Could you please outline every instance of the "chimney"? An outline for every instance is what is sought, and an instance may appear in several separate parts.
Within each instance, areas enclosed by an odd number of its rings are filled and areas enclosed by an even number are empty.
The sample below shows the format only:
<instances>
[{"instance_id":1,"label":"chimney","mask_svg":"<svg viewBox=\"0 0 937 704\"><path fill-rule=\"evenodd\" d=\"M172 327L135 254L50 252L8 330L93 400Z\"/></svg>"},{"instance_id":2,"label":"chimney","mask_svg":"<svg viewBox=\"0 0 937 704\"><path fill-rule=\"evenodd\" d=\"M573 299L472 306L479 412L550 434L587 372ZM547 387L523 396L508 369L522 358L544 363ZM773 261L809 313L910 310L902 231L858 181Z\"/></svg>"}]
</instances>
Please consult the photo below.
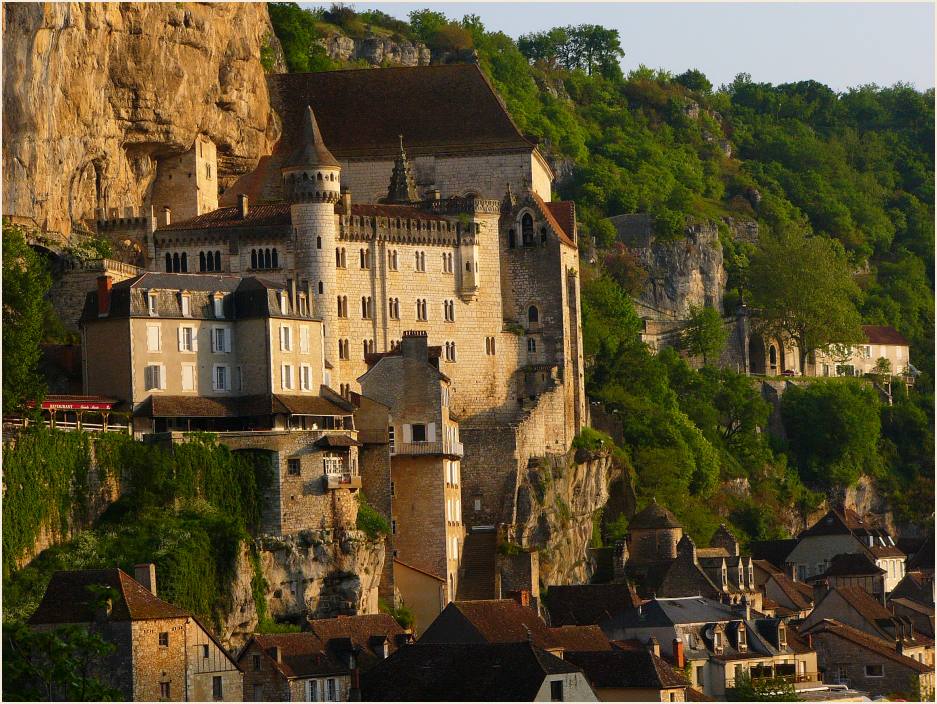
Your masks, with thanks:
<instances>
[{"instance_id":1,"label":"chimney","mask_svg":"<svg viewBox=\"0 0 937 704\"><path fill-rule=\"evenodd\" d=\"M426 362L428 361L428 340L426 331L417 331L410 330L404 331L400 345L400 349L401 353L404 357Z\"/></svg>"},{"instance_id":2,"label":"chimney","mask_svg":"<svg viewBox=\"0 0 937 704\"><path fill-rule=\"evenodd\" d=\"M156 566L153 562L140 564L134 566L134 576L135 580L145 587L155 596L157 595L156 574Z\"/></svg>"},{"instance_id":3,"label":"chimney","mask_svg":"<svg viewBox=\"0 0 937 704\"><path fill-rule=\"evenodd\" d=\"M108 315L110 306L111 292L113 282L111 277L107 275L97 277L98 314L101 317Z\"/></svg>"},{"instance_id":4,"label":"chimney","mask_svg":"<svg viewBox=\"0 0 937 704\"><path fill-rule=\"evenodd\" d=\"M340 201L345 215L351 215L351 192L346 186L341 189Z\"/></svg>"},{"instance_id":5,"label":"chimney","mask_svg":"<svg viewBox=\"0 0 937 704\"><path fill-rule=\"evenodd\" d=\"M239 215L241 219L245 219L248 215L249 211L248 196L245 194L238 194L238 205Z\"/></svg>"},{"instance_id":6,"label":"chimney","mask_svg":"<svg viewBox=\"0 0 937 704\"><path fill-rule=\"evenodd\" d=\"M673 654L676 669L683 669L685 665L684 642L680 639L673 639Z\"/></svg>"},{"instance_id":7,"label":"chimney","mask_svg":"<svg viewBox=\"0 0 937 704\"><path fill-rule=\"evenodd\" d=\"M361 701L360 669L356 666L351 672L351 684L349 694L349 701Z\"/></svg>"},{"instance_id":8,"label":"chimney","mask_svg":"<svg viewBox=\"0 0 937 704\"><path fill-rule=\"evenodd\" d=\"M829 579L819 580L819 579L813 582L813 599L814 605L817 605L830 589Z\"/></svg>"},{"instance_id":9,"label":"chimney","mask_svg":"<svg viewBox=\"0 0 937 704\"><path fill-rule=\"evenodd\" d=\"M647 640L647 645L648 651L656 657L660 657L660 646L658 641L653 635Z\"/></svg>"},{"instance_id":10,"label":"chimney","mask_svg":"<svg viewBox=\"0 0 937 704\"><path fill-rule=\"evenodd\" d=\"M507 591L507 596L523 607L530 607L530 592L526 590Z\"/></svg>"},{"instance_id":11,"label":"chimney","mask_svg":"<svg viewBox=\"0 0 937 704\"><path fill-rule=\"evenodd\" d=\"M278 663L282 663L282 655L280 647L275 645L267 649L267 654Z\"/></svg>"},{"instance_id":12,"label":"chimney","mask_svg":"<svg viewBox=\"0 0 937 704\"><path fill-rule=\"evenodd\" d=\"M807 646L808 644L808 649L813 649L813 634L809 632L806 636Z\"/></svg>"},{"instance_id":13,"label":"chimney","mask_svg":"<svg viewBox=\"0 0 937 704\"><path fill-rule=\"evenodd\" d=\"M287 285L289 289L290 302L292 309L294 312L298 309L297 300L297 282L296 278L289 278L287 281Z\"/></svg>"},{"instance_id":14,"label":"chimney","mask_svg":"<svg viewBox=\"0 0 937 704\"><path fill-rule=\"evenodd\" d=\"M164 206L163 211L163 216L161 224L164 226L167 226L171 224L171 208L168 206Z\"/></svg>"}]
</instances>

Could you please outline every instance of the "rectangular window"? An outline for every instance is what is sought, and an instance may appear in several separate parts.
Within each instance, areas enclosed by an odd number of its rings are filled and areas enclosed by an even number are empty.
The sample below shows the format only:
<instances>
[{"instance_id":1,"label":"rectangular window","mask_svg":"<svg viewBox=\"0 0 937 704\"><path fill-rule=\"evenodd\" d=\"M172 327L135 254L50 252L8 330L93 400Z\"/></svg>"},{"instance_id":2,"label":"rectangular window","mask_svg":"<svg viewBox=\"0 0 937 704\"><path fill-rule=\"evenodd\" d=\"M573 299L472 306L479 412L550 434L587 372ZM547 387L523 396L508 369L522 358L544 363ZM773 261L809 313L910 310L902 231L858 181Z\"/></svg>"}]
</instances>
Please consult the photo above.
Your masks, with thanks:
<instances>
[{"instance_id":1,"label":"rectangular window","mask_svg":"<svg viewBox=\"0 0 937 704\"><path fill-rule=\"evenodd\" d=\"M389 449L392 454L394 451L394 446L395 436L394 425L388 426L388 431Z\"/></svg>"},{"instance_id":2,"label":"rectangular window","mask_svg":"<svg viewBox=\"0 0 937 704\"><path fill-rule=\"evenodd\" d=\"M281 365L281 385L284 390L291 390L293 387L293 369L291 365Z\"/></svg>"},{"instance_id":3,"label":"rectangular window","mask_svg":"<svg viewBox=\"0 0 937 704\"><path fill-rule=\"evenodd\" d=\"M287 461L288 471L289 476L301 476L301 466L299 458L289 458Z\"/></svg>"},{"instance_id":4,"label":"rectangular window","mask_svg":"<svg viewBox=\"0 0 937 704\"><path fill-rule=\"evenodd\" d=\"M563 694L563 682L559 680L550 681L551 701L564 701Z\"/></svg>"},{"instance_id":5,"label":"rectangular window","mask_svg":"<svg viewBox=\"0 0 937 704\"><path fill-rule=\"evenodd\" d=\"M160 682L160 700L167 700L171 698L170 682Z\"/></svg>"},{"instance_id":6,"label":"rectangular window","mask_svg":"<svg viewBox=\"0 0 937 704\"><path fill-rule=\"evenodd\" d=\"M157 294L154 292L148 292L147 297L148 313L150 316L154 316L158 315L157 308Z\"/></svg>"},{"instance_id":7,"label":"rectangular window","mask_svg":"<svg viewBox=\"0 0 937 704\"><path fill-rule=\"evenodd\" d=\"M235 368L235 388L239 391L243 391L243 377L242 368L240 365Z\"/></svg>"},{"instance_id":8,"label":"rectangular window","mask_svg":"<svg viewBox=\"0 0 937 704\"><path fill-rule=\"evenodd\" d=\"M263 692L263 684L253 684L253 701L258 702L266 701L265 700Z\"/></svg>"},{"instance_id":9,"label":"rectangular window","mask_svg":"<svg viewBox=\"0 0 937 704\"><path fill-rule=\"evenodd\" d=\"M180 326L178 329L178 348L180 352L192 352L196 351L196 338L195 329L190 326Z\"/></svg>"},{"instance_id":10,"label":"rectangular window","mask_svg":"<svg viewBox=\"0 0 937 704\"><path fill-rule=\"evenodd\" d=\"M308 690L308 701L319 701L319 684L317 680L310 680Z\"/></svg>"},{"instance_id":11,"label":"rectangular window","mask_svg":"<svg viewBox=\"0 0 937 704\"><path fill-rule=\"evenodd\" d=\"M390 485L390 489L391 497L395 497L396 496L395 491L395 482L391 481Z\"/></svg>"},{"instance_id":12,"label":"rectangular window","mask_svg":"<svg viewBox=\"0 0 937 704\"><path fill-rule=\"evenodd\" d=\"M252 657L252 667L254 672L261 672L261 654L253 654Z\"/></svg>"},{"instance_id":13,"label":"rectangular window","mask_svg":"<svg viewBox=\"0 0 937 704\"><path fill-rule=\"evenodd\" d=\"M213 676L212 683L212 692L214 701L219 701L223 699L223 693L222 676Z\"/></svg>"},{"instance_id":14,"label":"rectangular window","mask_svg":"<svg viewBox=\"0 0 937 704\"><path fill-rule=\"evenodd\" d=\"M212 347L212 351L215 353L229 353L231 350L231 331L227 328L218 327L213 328Z\"/></svg>"},{"instance_id":15,"label":"rectangular window","mask_svg":"<svg viewBox=\"0 0 937 704\"><path fill-rule=\"evenodd\" d=\"M161 345L161 329L159 324L146 325L147 337L147 352L159 352Z\"/></svg>"},{"instance_id":16,"label":"rectangular window","mask_svg":"<svg viewBox=\"0 0 937 704\"><path fill-rule=\"evenodd\" d=\"M281 351L291 351L291 330L289 326L284 325L280 327L280 347Z\"/></svg>"},{"instance_id":17,"label":"rectangular window","mask_svg":"<svg viewBox=\"0 0 937 704\"><path fill-rule=\"evenodd\" d=\"M336 678L329 678L327 681L327 701L337 701L336 682Z\"/></svg>"},{"instance_id":18,"label":"rectangular window","mask_svg":"<svg viewBox=\"0 0 937 704\"><path fill-rule=\"evenodd\" d=\"M396 534L397 521L393 518L391 522L392 534Z\"/></svg>"},{"instance_id":19,"label":"rectangular window","mask_svg":"<svg viewBox=\"0 0 937 704\"><path fill-rule=\"evenodd\" d=\"M183 364L181 368L182 373L181 386L183 391L193 391L196 387L196 364Z\"/></svg>"},{"instance_id":20,"label":"rectangular window","mask_svg":"<svg viewBox=\"0 0 937 704\"><path fill-rule=\"evenodd\" d=\"M224 318L223 301L223 297L219 296L214 298L214 316L219 319Z\"/></svg>"},{"instance_id":21,"label":"rectangular window","mask_svg":"<svg viewBox=\"0 0 937 704\"><path fill-rule=\"evenodd\" d=\"M230 390L230 383L228 365L215 365L213 377L213 391L226 391Z\"/></svg>"},{"instance_id":22,"label":"rectangular window","mask_svg":"<svg viewBox=\"0 0 937 704\"><path fill-rule=\"evenodd\" d=\"M190 317L191 313L190 306L190 297L187 295L182 295L180 300L181 302L181 309L183 317Z\"/></svg>"},{"instance_id":23,"label":"rectangular window","mask_svg":"<svg viewBox=\"0 0 937 704\"><path fill-rule=\"evenodd\" d=\"M207 659L209 656L210 651L209 646L210 645L204 644L202 646L202 655L203 659Z\"/></svg>"},{"instance_id":24,"label":"rectangular window","mask_svg":"<svg viewBox=\"0 0 937 704\"><path fill-rule=\"evenodd\" d=\"M301 365L301 389L305 391L310 391L312 386L311 367L308 365Z\"/></svg>"},{"instance_id":25,"label":"rectangular window","mask_svg":"<svg viewBox=\"0 0 937 704\"><path fill-rule=\"evenodd\" d=\"M169 647L169 632L159 632L158 637L158 643L160 647Z\"/></svg>"},{"instance_id":26,"label":"rectangular window","mask_svg":"<svg viewBox=\"0 0 937 704\"><path fill-rule=\"evenodd\" d=\"M146 365L144 372L145 390L156 390L165 388L165 382L162 364Z\"/></svg>"},{"instance_id":27,"label":"rectangular window","mask_svg":"<svg viewBox=\"0 0 937 704\"><path fill-rule=\"evenodd\" d=\"M474 501L474 510L476 511L480 511L482 506L480 498L475 498Z\"/></svg>"},{"instance_id":28,"label":"rectangular window","mask_svg":"<svg viewBox=\"0 0 937 704\"><path fill-rule=\"evenodd\" d=\"M884 677L884 668L883 664L866 664L865 667L865 676L868 678L875 678Z\"/></svg>"},{"instance_id":29,"label":"rectangular window","mask_svg":"<svg viewBox=\"0 0 937 704\"><path fill-rule=\"evenodd\" d=\"M426 424L413 424L411 427L411 436L412 442L425 442L427 438L426 428Z\"/></svg>"}]
</instances>

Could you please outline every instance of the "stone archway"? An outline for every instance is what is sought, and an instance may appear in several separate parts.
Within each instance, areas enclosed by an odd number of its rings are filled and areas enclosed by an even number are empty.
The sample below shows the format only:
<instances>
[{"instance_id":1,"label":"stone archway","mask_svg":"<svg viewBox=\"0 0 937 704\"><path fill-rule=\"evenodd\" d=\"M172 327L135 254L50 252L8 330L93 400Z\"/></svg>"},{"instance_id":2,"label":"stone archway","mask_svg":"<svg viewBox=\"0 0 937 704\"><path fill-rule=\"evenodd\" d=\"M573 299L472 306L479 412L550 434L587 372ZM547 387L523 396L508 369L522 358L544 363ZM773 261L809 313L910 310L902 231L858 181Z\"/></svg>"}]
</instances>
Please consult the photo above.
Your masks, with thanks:
<instances>
[{"instance_id":1,"label":"stone archway","mask_svg":"<svg viewBox=\"0 0 937 704\"><path fill-rule=\"evenodd\" d=\"M766 352L764 339L759 334L755 333L749 337L749 365L750 373L762 375L766 374L767 364Z\"/></svg>"}]
</instances>

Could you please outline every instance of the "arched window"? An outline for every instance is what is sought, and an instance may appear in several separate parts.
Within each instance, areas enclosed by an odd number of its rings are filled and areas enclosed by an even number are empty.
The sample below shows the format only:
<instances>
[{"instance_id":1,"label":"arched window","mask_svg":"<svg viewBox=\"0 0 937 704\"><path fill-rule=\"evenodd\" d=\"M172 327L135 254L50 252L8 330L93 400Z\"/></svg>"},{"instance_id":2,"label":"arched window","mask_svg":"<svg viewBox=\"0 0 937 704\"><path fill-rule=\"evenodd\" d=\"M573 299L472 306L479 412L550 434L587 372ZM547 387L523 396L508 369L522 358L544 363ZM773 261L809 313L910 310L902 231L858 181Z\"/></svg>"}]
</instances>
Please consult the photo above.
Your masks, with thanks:
<instances>
[{"instance_id":1,"label":"arched window","mask_svg":"<svg viewBox=\"0 0 937 704\"><path fill-rule=\"evenodd\" d=\"M183 252L181 256L181 271L183 272L187 272L187 253Z\"/></svg>"},{"instance_id":2,"label":"arched window","mask_svg":"<svg viewBox=\"0 0 937 704\"><path fill-rule=\"evenodd\" d=\"M467 272L471 272L472 271L471 262L467 262L466 265L466 270Z\"/></svg>"},{"instance_id":3,"label":"arched window","mask_svg":"<svg viewBox=\"0 0 937 704\"><path fill-rule=\"evenodd\" d=\"M536 342L534 338L528 338L527 345L527 349L529 353L536 353Z\"/></svg>"},{"instance_id":4,"label":"arched window","mask_svg":"<svg viewBox=\"0 0 937 704\"><path fill-rule=\"evenodd\" d=\"M172 272L179 272L180 268L180 261L178 253L174 253L172 259Z\"/></svg>"},{"instance_id":5,"label":"arched window","mask_svg":"<svg viewBox=\"0 0 937 704\"><path fill-rule=\"evenodd\" d=\"M318 285L318 292L319 294L323 294L324 290L323 282L319 280Z\"/></svg>"},{"instance_id":6,"label":"arched window","mask_svg":"<svg viewBox=\"0 0 937 704\"><path fill-rule=\"evenodd\" d=\"M278 268L279 266L278 257L278 253L276 248L272 248L272 267L274 268Z\"/></svg>"},{"instance_id":7,"label":"arched window","mask_svg":"<svg viewBox=\"0 0 937 704\"><path fill-rule=\"evenodd\" d=\"M215 271L222 271L221 264L221 255L219 250L214 253L214 265Z\"/></svg>"},{"instance_id":8,"label":"arched window","mask_svg":"<svg viewBox=\"0 0 937 704\"><path fill-rule=\"evenodd\" d=\"M206 266L206 262L205 255L204 251L200 251L199 256L199 271L205 271ZM252 261L257 260L252 250Z\"/></svg>"},{"instance_id":9,"label":"arched window","mask_svg":"<svg viewBox=\"0 0 937 704\"><path fill-rule=\"evenodd\" d=\"M533 225L533 218L529 213L525 213L522 219L522 241L524 246L531 246L534 244Z\"/></svg>"},{"instance_id":10,"label":"arched window","mask_svg":"<svg viewBox=\"0 0 937 704\"><path fill-rule=\"evenodd\" d=\"M172 259L171 254L167 252L165 256L165 260L166 272L168 273L172 273Z\"/></svg>"},{"instance_id":11,"label":"arched window","mask_svg":"<svg viewBox=\"0 0 937 704\"><path fill-rule=\"evenodd\" d=\"M336 267L340 267L341 266L341 262L340 249L336 247L335 253L336 251Z\"/></svg>"},{"instance_id":12,"label":"arched window","mask_svg":"<svg viewBox=\"0 0 937 704\"><path fill-rule=\"evenodd\" d=\"M508 235L508 246L512 249L516 247L516 233L514 229L510 229Z\"/></svg>"},{"instance_id":13,"label":"arched window","mask_svg":"<svg viewBox=\"0 0 937 704\"><path fill-rule=\"evenodd\" d=\"M264 268L270 269L271 267L272 260L271 256L271 252L269 248L264 248Z\"/></svg>"},{"instance_id":14,"label":"arched window","mask_svg":"<svg viewBox=\"0 0 937 704\"><path fill-rule=\"evenodd\" d=\"M536 306L531 305L528 310L528 322L531 324L535 324L539 322L539 312Z\"/></svg>"}]
</instances>

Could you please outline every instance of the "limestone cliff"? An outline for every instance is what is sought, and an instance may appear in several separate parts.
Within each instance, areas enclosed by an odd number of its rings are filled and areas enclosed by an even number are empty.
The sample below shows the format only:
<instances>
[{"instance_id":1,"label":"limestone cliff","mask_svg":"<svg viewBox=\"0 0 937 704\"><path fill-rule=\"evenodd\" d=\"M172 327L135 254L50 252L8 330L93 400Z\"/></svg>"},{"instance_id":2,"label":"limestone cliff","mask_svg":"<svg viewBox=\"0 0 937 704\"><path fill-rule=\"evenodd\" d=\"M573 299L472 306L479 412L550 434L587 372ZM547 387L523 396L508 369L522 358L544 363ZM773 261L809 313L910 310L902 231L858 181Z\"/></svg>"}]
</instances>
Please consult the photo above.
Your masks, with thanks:
<instances>
[{"instance_id":1,"label":"limestone cliff","mask_svg":"<svg viewBox=\"0 0 937 704\"><path fill-rule=\"evenodd\" d=\"M331 531L305 531L298 535L279 538L263 538L256 542L261 570L266 584L264 594L269 618L279 621L299 622L303 617L324 618L342 614L377 613L377 593L385 556L384 539L370 540L362 531L344 531L333 537ZM255 573L246 543L239 558L235 578L231 588L231 606L218 636L230 647L239 647L256 628L259 620L252 585Z\"/></svg>"},{"instance_id":2,"label":"limestone cliff","mask_svg":"<svg viewBox=\"0 0 937 704\"><path fill-rule=\"evenodd\" d=\"M593 530L593 519L597 511L605 506L609 499L609 485L621 473L607 454L578 454L571 452L569 456L551 455L540 459L536 465L529 468L517 491L515 524L510 540L525 548L533 548L539 552L539 572L542 585L587 583L591 577L592 567L588 558L588 550Z\"/></svg>"},{"instance_id":3,"label":"limestone cliff","mask_svg":"<svg viewBox=\"0 0 937 704\"><path fill-rule=\"evenodd\" d=\"M68 233L74 224L93 217L96 207L122 208L147 204L158 160L191 149L197 135L205 134L217 145L219 182L222 187L253 167L279 136L279 124L269 105L260 53L264 46L276 56L276 44L265 4L115 3L4 3L3 13L3 192L5 213L31 219L41 228Z\"/></svg>"},{"instance_id":4,"label":"limestone cliff","mask_svg":"<svg viewBox=\"0 0 937 704\"><path fill-rule=\"evenodd\" d=\"M371 36L360 39L356 39L337 33L332 33L319 40L331 60L344 62L363 61L373 66L391 65L396 66L418 66L429 65L432 60L432 52L424 43L405 40L395 40L387 37Z\"/></svg>"}]
</instances>

